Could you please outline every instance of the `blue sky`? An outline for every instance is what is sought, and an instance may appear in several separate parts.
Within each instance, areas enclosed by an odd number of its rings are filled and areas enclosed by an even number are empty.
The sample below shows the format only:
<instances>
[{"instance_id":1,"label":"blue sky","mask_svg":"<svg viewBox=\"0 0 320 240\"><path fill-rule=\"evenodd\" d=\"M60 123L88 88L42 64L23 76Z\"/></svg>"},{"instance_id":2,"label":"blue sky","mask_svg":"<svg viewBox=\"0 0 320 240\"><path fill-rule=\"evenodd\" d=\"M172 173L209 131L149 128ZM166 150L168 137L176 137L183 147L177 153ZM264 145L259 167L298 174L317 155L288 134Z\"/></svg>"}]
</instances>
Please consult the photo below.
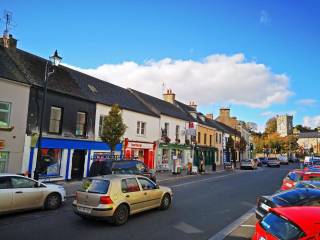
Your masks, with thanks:
<instances>
[{"instance_id":1,"label":"blue sky","mask_svg":"<svg viewBox=\"0 0 320 240\"><path fill-rule=\"evenodd\" d=\"M27 1L1 0L0 11L8 10L13 13L14 26L11 32L19 41L19 48L44 57L49 56L56 48L63 57L63 62L99 77L125 87L126 85L151 94L158 90L151 89L155 83L160 93L160 81L177 93L177 98L194 100L199 103L199 109L205 112L212 112L217 115L219 106L231 106L232 114L246 121L253 121L262 126L268 118L277 113L294 113L294 124L304 123L313 126L320 124L319 101L318 93L320 72L319 63L320 49L319 44L320 2L316 0L301 1L297 0L245 1L227 0L215 1L181 1L74 1ZM252 79L245 83L245 79ZM212 98L208 89L212 91Z\"/></svg>"}]
</instances>

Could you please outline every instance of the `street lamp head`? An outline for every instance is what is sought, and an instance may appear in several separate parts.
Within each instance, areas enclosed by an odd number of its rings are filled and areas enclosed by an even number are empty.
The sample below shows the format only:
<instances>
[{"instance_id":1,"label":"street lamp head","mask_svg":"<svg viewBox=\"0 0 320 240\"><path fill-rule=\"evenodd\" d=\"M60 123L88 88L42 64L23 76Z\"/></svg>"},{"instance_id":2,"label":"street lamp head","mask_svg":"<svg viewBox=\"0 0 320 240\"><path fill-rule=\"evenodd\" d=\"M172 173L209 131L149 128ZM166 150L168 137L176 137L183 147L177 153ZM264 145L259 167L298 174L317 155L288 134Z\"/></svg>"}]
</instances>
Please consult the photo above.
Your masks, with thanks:
<instances>
[{"instance_id":1,"label":"street lamp head","mask_svg":"<svg viewBox=\"0 0 320 240\"><path fill-rule=\"evenodd\" d=\"M50 57L50 62L51 60L52 65L56 66L60 66L59 65L62 59L58 54L57 49L54 53L54 55Z\"/></svg>"}]
</instances>

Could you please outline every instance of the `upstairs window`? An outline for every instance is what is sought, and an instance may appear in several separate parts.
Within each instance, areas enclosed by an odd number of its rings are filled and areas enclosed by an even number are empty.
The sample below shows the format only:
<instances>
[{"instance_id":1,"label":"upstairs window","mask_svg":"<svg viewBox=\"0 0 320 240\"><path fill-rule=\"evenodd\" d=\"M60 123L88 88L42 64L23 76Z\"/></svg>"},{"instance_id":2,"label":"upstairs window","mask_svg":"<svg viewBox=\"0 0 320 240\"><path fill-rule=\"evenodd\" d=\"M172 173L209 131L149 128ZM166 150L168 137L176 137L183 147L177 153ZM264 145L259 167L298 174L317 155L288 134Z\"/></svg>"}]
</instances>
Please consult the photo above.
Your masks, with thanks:
<instances>
[{"instance_id":1,"label":"upstairs window","mask_svg":"<svg viewBox=\"0 0 320 240\"><path fill-rule=\"evenodd\" d=\"M180 130L180 126L178 125L176 125L176 140L177 142L180 138L179 136L180 134L179 135Z\"/></svg>"},{"instance_id":2,"label":"upstairs window","mask_svg":"<svg viewBox=\"0 0 320 240\"><path fill-rule=\"evenodd\" d=\"M84 136L86 135L87 115L85 112L77 112L77 116L76 131L76 135L79 136Z\"/></svg>"},{"instance_id":3,"label":"upstairs window","mask_svg":"<svg viewBox=\"0 0 320 240\"><path fill-rule=\"evenodd\" d=\"M169 123L166 122L164 128L162 132L162 137L168 137L169 135Z\"/></svg>"},{"instance_id":4,"label":"upstairs window","mask_svg":"<svg viewBox=\"0 0 320 240\"><path fill-rule=\"evenodd\" d=\"M216 133L216 143L218 143L218 133Z\"/></svg>"},{"instance_id":5,"label":"upstairs window","mask_svg":"<svg viewBox=\"0 0 320 240\"><path fill-rule=\"evenodd\" d=\"M144 136L146 133L146 123L141 121L138 121L137 124L137 135L141 135Z\"/></svg>"},{"instance_id":6,"label":"upstairs window","mask_svg":"<svg viewBox=\"0 0 320 240\"><path fill-rule=\"evenodd\" d=\"M4 102L0 102L0 128L8 128L10 123L10 118L11 104L9 103Z\"/></svg>"},{"instance_id":7,"label":"upstairs window","mask_svg":"<svg viewBox=\"0 0 320 240\"><path fill-rule=\"evenodd\" d=\"M211 147L212 145L212 135L210 135L209 138L209 143Z\"/></svg>"},{"instance_id":8,"label":"upstairs window","mask_svg":"<svg viewBox=\"0 0 320 240\"><path fill-rule=\"evenodd\" d=\"M207 144L207 134L204 134L204 144Z\"/></svg>"},{"instance_id":9,"label":"upstairs window","mask_svg":"<svg viewBox=\"0 0 320 240\"><path fill-rule=\"evenodd\" d=\"M223 143L222 142L222 134L219 134L219 144Z\"/></svg>"},{"instance_id":10,"label":"upstairs window","mask_svg":"<svg viewBox=\"0 0 320 240\"><path fill-rule=\"evenodd\" d=\"M103 133L104 122L106 115L100 115L99 124L99 129L98 134L99 132L99 137L101 137Z\"/></svg>"},{"instance_id":11,"label":"upstairs window","mask_svg":"<svg viewBox=\"0 0 320 240\"><path fill-rule=\"evenodd\" d=\"M201 134L202 133L198 132L198 144L200 144L201 140Z\"/></svg>"},{"instance_id":12,"label":"upstairs window","mask_svg":"<svg viewBox=\"0 0 320 240\"><path fill-rule=\"evenodd\" d=\"M58 107L53 107L52 105L51 109L50 118L49 128L49 132L52 133L58 134L61 133L62 117L62 108Z\"/></svg>"}]
</instances>

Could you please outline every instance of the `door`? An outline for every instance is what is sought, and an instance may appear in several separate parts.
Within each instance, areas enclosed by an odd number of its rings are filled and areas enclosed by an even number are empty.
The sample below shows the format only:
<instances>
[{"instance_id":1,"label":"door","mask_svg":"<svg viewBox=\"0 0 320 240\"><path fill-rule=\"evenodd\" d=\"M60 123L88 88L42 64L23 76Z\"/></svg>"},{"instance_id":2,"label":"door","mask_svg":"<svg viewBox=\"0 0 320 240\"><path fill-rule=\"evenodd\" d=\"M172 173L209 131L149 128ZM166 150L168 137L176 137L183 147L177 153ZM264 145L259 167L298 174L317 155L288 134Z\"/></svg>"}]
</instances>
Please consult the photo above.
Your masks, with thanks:
<instances>
[{"instance_id":1,"label":"door","mask_svg":"<svg viewBox=\"0 0 320 240\"><path fill-rule=\"evenodd\" d=\"M10 177L0 177L0 213L4 212L8 212L12 210L13 195L13 191L11 187Z\"/></svg>"},{"instance_id":2,"label":"door","mask_svg":"<svg viewBox=\"0 0 320 240\"><path fill-rule=\"evenodd\" d=\"M127 202L130 206L130 213L133 213L141 211L144 207L144 205L145 197L140 189L139 185L136 178L129 178L125 179L122 179L121 184L122 192L123 192Z\"/></svg>"},{"instance_id":3,"label":"door","mask_svg":"<svg viewBox=\"0 0 320 240\"><path fill-rule=\"evenodd\" d=\"M72 158L72 162L71 177L73 179L81 179L83 178L84 170L85 158L86 154L86 150L77 150L79 149L75 150L74 151Z\"/></svg>"},{"instance_id":4,"label":"door","mask_svg":"<svg viewBox=\"0 0 320 240\"><path fill-rule=\"evenodd\" d=\"M43 188L39 187L37 182L33 180L24 177L20 177L16 176L18 177L11 177L11 183L13 191L13 209L27 209L40 207L42 206L44 201L43 196Z\"/></svg>"},{"instance_id":5,"label":"door","mask_svg":"<svg viewBox=\"0 0 320 240\"><path fill-rule=\"evenodd\" d=\"M157 188L155 184L148 179L146 178L139 177L138 180L140 184L144 197L144 201L145 201L143 205L144 208L151 208L160 206L161 197L162 195L162 191L158 189Z\"/></svg>"}]
</instances>

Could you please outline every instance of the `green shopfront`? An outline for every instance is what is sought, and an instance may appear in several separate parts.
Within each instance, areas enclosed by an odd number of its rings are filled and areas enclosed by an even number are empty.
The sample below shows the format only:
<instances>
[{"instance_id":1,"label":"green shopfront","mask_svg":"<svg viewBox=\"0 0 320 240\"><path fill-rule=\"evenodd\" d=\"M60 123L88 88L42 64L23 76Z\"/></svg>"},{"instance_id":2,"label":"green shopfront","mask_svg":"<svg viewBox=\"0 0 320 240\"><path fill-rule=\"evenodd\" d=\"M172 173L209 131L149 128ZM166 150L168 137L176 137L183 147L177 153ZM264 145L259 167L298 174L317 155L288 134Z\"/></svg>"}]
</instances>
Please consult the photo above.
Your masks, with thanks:
<instances>
[{"instance_id":1,"label":"green shopfront","mask_svg":"<svg viewBox=\"0 0 320 240\"><path fill-rule=\"evenodd\" d=\"M181 169L186 169L187 167L188 162L192 162L193 161L192 152L192 147L191 145L164 143L160 143L158 146L157 150L156 159L156 170L159 171L172 171L176 162L183 168Z\"/></svg>"},{"instance_id":2,"label":"green shopfront","mask_svg":"<svg viewBox=\"0 0 320 240\"><path fill-rule=\"evenodd\" d=\"M201 160L202 158L205 162L205 165L208 166L212 166L212 165L215 161L215 152L217 152L217 148L212 147L208 147L196 145L194 148L194 158L193 165L198 166L199 166Z\"/></svg>"}]
</instances>

